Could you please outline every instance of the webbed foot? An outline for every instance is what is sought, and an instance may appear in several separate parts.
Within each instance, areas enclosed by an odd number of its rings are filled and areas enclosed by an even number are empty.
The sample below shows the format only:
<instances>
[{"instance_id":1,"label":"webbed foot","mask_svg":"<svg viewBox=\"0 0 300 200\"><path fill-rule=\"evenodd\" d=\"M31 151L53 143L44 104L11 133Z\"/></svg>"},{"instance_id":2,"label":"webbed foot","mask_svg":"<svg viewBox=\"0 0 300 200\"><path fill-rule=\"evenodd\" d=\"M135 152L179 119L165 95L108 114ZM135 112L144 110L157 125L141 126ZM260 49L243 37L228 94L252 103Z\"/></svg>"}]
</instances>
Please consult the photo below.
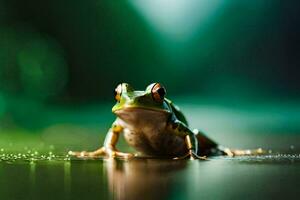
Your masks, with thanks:
<instances>
[{"instance_id":1,"label":"webbed foot","mask_svg":"<svg viewBox=\"0 0 300 200\"><path fill-rule=\"evenodd\" d=\"M202 160L207 160L207 157L205 156L199 156L194 152L191 150L189 150L189 152L182 156L173 158L174 159L178 160L179 159L185 159L189 158L191 160L199 159Z\"/></svg>"},{"instance_id":2,"label":"webbed foot","mask_svg":"<svg viewBox=\"0 0 300 200\"><path fill-rule=\"evenodd\" d=\"M74 156L80 158L98 158L104 156L102 157L113 158L117 158L126 159L134 157L134 155L130 153L125 153L121 152L116 149L111 149L103 147L101 147L95 151L89 152L85 151L77 152L69 151L68 153L69 155Z\"/></svg>"}]
</instances>

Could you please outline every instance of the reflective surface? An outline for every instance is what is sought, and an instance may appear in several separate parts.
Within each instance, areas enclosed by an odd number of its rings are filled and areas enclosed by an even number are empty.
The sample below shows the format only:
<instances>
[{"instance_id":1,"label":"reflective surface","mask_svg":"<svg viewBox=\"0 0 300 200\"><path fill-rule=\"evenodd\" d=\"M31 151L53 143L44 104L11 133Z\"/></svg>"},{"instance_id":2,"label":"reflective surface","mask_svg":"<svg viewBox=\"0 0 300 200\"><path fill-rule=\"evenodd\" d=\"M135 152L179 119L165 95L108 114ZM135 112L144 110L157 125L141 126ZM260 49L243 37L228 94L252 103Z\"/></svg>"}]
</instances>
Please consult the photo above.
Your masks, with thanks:
<instances>
[{"instance_id":1,"label":"reflective surface","mask_svg":"<svg viewBox=\"0 0 300 200\"><path fill-rule=\"evenodd\" d=\"M300 154L284 154L253 157L239 157L233 158L223 157L211 158L207 161L189 160L176 161L172 160L142 159L134 159L129 161L115 160L72 160L68 161L58 160L32 162L19 160L12 163L8 162L0 162L0 189L1 199L202 199L227 199L290 198L299 196L300 160Z\"/></svg>"},{"instance_id":2,"label":"reflective surface","mask_svg":"<svg viewBox=\"0 0 300 200\"><path fill-rule=\"evenodd\" d=\"M35 132L21 129L13 130L0 129L0 200L71 199L91 199L144 200L173 199L177 200L220 199L295 199L299 197L300 173L300 139L299 106L278 106L271 107L235 109L225 107L197 106L179 103L187 115L191 127L201 128L214 140L225 146L246 149L262 148L268 151L268 155L244 157L212 157L208 161L140 159L126 161L122 160L93 160L71 159L65 155L70 150L94 150L102 144L108 127L113 119L109 114L110 107L103 109L93 107L89 110L69 112L55 112L47 117L40 117L52 121L51 125ZM118 147L125 152L132 151L121 137Z\"/></svg>"}]
</instances>

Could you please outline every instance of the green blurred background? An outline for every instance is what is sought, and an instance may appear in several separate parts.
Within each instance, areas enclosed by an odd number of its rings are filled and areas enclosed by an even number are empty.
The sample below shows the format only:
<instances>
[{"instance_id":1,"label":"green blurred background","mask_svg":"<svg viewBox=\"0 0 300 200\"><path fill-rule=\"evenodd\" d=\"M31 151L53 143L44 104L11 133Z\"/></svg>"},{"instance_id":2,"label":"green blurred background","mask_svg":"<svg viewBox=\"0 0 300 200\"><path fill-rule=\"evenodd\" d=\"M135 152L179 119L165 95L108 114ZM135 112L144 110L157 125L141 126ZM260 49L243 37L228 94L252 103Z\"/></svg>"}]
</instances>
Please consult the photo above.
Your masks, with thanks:
<instances>
[{"instance_id":1,"label":"green blurred background","mask_svg":"<svg viewBox=\"0 0 300 200\"><path fill-rule=\"evenodd\" d=\"M104 136L114 117L109 110L114 103L112 92L118 82L128 82L141 91L151 82L162 82L167 89L168 97L181 106L193 126L201 128L221 143L243 147L266 146L276 147L279 143L285 142L283 136L278 134L292 134L292 138L299 138L300 128L300 93L299 66L300 62L299 37L300 32L299 3L279 0L265 1L258 0L246 1L205 0L179 1L158 0L144 1L132 0L124 1L94 0L86 1L52 0L36 1L0 0L0 146L6 148L19 149L29 145L66 150L72 147L79 148L93 148L99 145L98 135ZM265 135L265 139L257 141L238 134L244 133ZM266 142L269 137L278 137L278 143Z\"/></svg>"}]
</instances>

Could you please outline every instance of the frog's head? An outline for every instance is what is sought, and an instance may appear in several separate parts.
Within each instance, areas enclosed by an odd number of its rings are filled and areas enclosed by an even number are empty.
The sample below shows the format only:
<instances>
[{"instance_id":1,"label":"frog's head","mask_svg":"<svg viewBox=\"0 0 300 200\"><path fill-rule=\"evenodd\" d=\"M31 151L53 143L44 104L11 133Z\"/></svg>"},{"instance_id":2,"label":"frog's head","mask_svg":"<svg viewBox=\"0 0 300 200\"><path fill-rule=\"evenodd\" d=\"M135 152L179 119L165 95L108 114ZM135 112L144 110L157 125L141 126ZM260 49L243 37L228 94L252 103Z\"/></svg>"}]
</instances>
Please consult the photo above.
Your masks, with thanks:
<instances>
[{"instance_id":1,"label":"frog's head","mask_svg":"<svg viewBox=\"0 0 300 200\"><path fill-rule=\"evenodd\" d=\"M129 84L125 83L121 83L116 87L115 92L115 97L116 103L114 107L112 108L112 112L118 115L125 112L130 111L137 111L135 110L144 111L152 111L164 113L170 113L170 109L168 105L165 100L165 96L166 92L165 88L159 83L153 83L148 86L145 91L137 91L132 88Z\"/></svg>"}]
</instances>

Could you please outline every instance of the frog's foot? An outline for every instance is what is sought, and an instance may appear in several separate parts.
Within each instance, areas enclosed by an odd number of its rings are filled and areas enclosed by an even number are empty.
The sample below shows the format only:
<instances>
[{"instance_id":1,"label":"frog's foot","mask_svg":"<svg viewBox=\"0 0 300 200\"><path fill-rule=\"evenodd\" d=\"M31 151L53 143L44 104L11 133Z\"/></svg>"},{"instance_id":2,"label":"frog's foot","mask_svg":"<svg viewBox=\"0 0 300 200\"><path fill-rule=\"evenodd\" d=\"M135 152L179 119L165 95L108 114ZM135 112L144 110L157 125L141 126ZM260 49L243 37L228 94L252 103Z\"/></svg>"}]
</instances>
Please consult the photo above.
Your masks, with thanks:
<instances>
[{"instance_id":1,"label":"frog's foot","mask_svg":"<svg viewBox=\"0 0 300 200\"><path fill-rule=\"evenodd\" d=\"M193 150L193 146L192 144L190 135L186 135L185 140L188 150L188 151L185 155L178 157L173 158L176 159L183 159L190 158L192 160L199 159L203 160L207 160L207 158L205 157L198 156L194 149Z\"/></svg>"},{"instance_id":2,"label":"frog's foot","mask_svg":"<svg viewBox=\"0 0 300 200\"><path fill-rule=\"evenodd\" d=\"M121 152L116 150L109 150L106 152L106 156L109 158L117 158L126 159L133 158L134 156L134 154Z\"/></svg>"},{"instance_id":3,"label":"frog's foot","mask_svg":"<svg viewBox=\"0 0 300 200\"><path fill-rule=\"evenodd\" d=\"M199 156L194 152L191 150L189 150L189 152L182 156L173 158L173 159L177 160L181 159L185 159L189 158L191 160L199 159L202 160L207 160L207 157L205 156Z\"/></svg>"},{"instance_id":4,"label":"frog's foot","mask_svg":"<svg viewBox=\"0 0 300 200\"><path fill-rule=\"evenodd\" d=\"M69 151L68 153L69 155L81 158L85 157L96 158L94 157L104 156L105 154L105 149L106 148L102 147L96 150L91 152L83 151L79 152Z\"/></svg>"},{"instance_id":5,"label":"frog's foot","mask_svg":"<svg viewBox=\"0 0 300 200\"><path fill-rule=\"evenodd\" d=\"M125 159L129 158L134 157L134 155L130 153L124 153L119 151L115 149L110 149L103 147L101 147L95 151L89 152L85 151L77 152L69 151L68 153L69 155L81 158L97 158L102 156L110 158L120 158Z\"/></svg>"},{"instance_id":6,"label":"frog's foot","mask_svg":"<svg viewBox=\"0 0 300 200\"><path fill-rule=\"evenodd\" d=\"M223 150L226 155L231 157L235 156L239 156L254 155L259 155L265 153L265 150L264 150L260 148L252 150L237 150L239 149L233 150L228 148L224 148Z\"/></svg>"}]
</instances>

